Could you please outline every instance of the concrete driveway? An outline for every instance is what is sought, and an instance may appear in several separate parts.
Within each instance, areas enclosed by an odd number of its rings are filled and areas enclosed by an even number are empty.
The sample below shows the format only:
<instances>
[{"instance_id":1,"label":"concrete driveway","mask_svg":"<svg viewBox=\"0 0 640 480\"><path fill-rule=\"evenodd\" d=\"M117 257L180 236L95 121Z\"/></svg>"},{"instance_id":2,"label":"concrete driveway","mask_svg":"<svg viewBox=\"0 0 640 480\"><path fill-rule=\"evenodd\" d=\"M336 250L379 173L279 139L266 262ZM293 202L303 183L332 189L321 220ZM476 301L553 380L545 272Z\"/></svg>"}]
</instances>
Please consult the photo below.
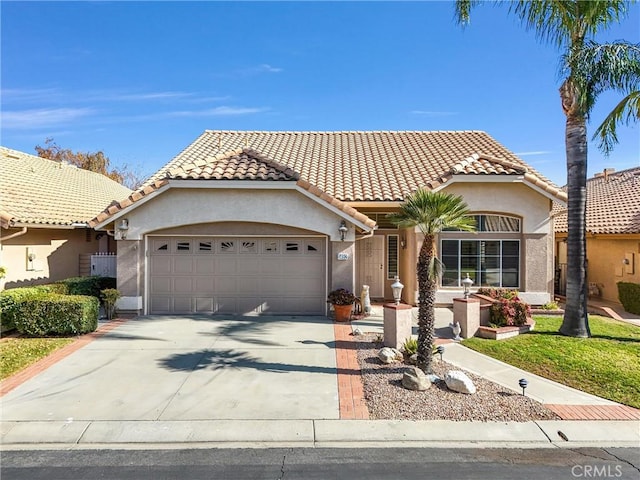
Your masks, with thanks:
<instances>
[{"instance_id":1,"label":"concrete driveway","mask_svg":"<svg viewBox=\"0 0 640 480\"><path fill-rule=\"evenodd\" d=\"M92 342L4 396L2 400L2 421L150 420L271 419L339 419L339 412L333 325L326 317L227 317L193 316L188 317L148 316L131 320Z\"/></svg>"}]
</instances>

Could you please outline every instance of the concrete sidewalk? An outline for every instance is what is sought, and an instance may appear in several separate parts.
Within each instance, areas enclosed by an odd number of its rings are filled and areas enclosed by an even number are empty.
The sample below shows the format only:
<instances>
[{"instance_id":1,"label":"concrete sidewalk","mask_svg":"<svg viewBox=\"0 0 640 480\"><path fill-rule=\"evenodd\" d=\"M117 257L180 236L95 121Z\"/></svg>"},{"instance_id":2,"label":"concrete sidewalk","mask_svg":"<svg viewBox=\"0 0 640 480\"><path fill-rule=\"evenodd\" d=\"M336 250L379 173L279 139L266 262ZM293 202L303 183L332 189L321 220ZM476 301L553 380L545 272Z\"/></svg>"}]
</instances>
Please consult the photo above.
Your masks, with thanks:
<instances>
[{"instance_id":1,"label":"concrete sidewalk","mask_svg":"<svg viewBox=\"0 0 640 480\"><path fill-rule=\"evenodd\" d=\"M636 447L640 445L640 420L573 420L521 422L460 422L440 421L344 420L338 413L337 402L329 401L332 407L324 411L311 403L304 409L298 401L294 416L287 417L278 406L274 409L265 408L264 390L258 384L248 384L240 396L244 417L224 411L230 403L223 402L213 416L209 416L193 401L184 404L195 416L179 409L170 416L168 407L163 414L141 417L124 412L72 418L64 416L46 396L44 405L55 410L32 412L15 403L8 411L3 397L0 431L3 450L26 449L164 448L233 447L393 447L402 446L515 448L542 447ZM260 325L226 323L219 333L204 321L168 335L167 324L153 324L153 336L137 318L106 333L102 342L96 342L71 355L65 368L81 363L83 349L90 357L98 352L115 351L120 343L134 352L146 344L165 351L160 358L169 356L169 342L177 343L180 348L196 348L199 352L216 345L230 352L240 348L239 340L250 341L254 356L258 350L265 356L271 347L277 358L259 366L271 370L293 370L292 365L303 365L302 357L295 362L279 353L285 348L297 357L308 350L310 366L320 361L325 366L314 375L324 384L333 365L324 352L338 350L348 342L326 336L327 320L311 319L301 332L294 323L288 323L291 335L284 338L272 331L277 322ZM529 380L528 395L546 404L577 405L618 408L617 404L558 384L509 366L454 343L448 337L449 344L445 345L446 361L519 392L518 379L524 377ZM47 386L46 376L38 376L24 383L14 401L42 394L42 387L53 395L65 391L65 382L60 381L55 387ZM382 333L382 306L375 306L372 316L352 322L351 329ZM441 337L452 336L448 327L453 315L446 309L438 309L436 330ZM77 387L90 380L94 367L104 370L111 364L98 362L87 366L87 375L77 374L72 380ZM183 392L194 397L204 388L215 388L201 380ZM187 333L208 333L194 346ZM162 396L173 406L174 399L166 391ZM118 408L97 397L99 405ZM333 398L334 394L327 385L321 388ZM250 358L249 366L255 371L256 359ZM135 381L128 373L122 381ZM337 372L344 368L338 357ZM280 376L264 376L266 382ZM275 397L266 404L279 401Z\"/></svg>"}]
</instances>

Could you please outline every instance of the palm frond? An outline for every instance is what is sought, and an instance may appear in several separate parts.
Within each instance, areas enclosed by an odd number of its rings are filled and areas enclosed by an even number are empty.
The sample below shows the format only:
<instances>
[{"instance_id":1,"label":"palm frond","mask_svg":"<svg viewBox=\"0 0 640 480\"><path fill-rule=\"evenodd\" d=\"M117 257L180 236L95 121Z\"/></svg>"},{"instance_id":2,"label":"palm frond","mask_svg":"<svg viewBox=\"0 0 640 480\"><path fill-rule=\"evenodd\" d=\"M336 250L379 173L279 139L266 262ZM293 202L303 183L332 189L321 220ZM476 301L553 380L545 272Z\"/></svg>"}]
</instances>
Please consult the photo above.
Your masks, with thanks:
<instances>
[{"instance_id":1,"label":"palm frond","mask_svg":"<svg viewBox=\"0 0 640 480\"><path fill-rule=\"evenodd\" d=\"M640 91L637 90L624 97L609 114L602 123L596 130L593 137L594 140L598 139L598 148L606 155L608 156L618 142L616 131L617 126L621 124L628 124L632 121L638 121L640 118Z\"/></svg>"},{"instance_id":2,"label":"palm frond","mask_svg":"<svg viewBox=\"0 0 640 480\"><path fill-rule=\"evenodd\" d=\"M418 227L426 235L436 234L445 229L455 229L472 232L475 228L475 220L471 215L462 197L442 192L433 192L421 189L408 196L400 206L400 212L386 215L390 221L402 228Z\"/></svg>"}]
</instances>

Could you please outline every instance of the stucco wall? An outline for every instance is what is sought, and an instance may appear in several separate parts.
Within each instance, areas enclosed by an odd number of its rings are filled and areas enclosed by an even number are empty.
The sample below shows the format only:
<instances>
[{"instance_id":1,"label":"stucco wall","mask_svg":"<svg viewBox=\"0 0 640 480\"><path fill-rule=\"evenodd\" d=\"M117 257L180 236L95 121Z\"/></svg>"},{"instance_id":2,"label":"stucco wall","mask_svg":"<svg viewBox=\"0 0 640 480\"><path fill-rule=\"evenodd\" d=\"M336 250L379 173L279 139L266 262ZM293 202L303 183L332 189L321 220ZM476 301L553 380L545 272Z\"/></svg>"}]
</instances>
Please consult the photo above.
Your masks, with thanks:
<instances>
[{"instance_id":1,"label":"stucco wall","mask_svg":"<svg viewBox=\"0 0 640 480\"><path fill-rule=\"evenodd\" d=\"M79 258L81 254L94 253L100 251L100 245L96 238L96 232L90 230L87 242L87 231L83 229L51 229L29 228L26 234L1 242L1 251L0 264L6 267L7 275L3 283L5 288L12 288L31 285L48 283L79 275ZM27 270L27 247L35 254L34 270ZM6 236L18 231L19 229L2 230L2 235Z\"/></svg>"},{"instance_id":2,"label":"stucco wall","mask_svg":"<svg viewBox=\"0 0 640 480\"><path fill-rule=\"evenodd\" d=\"M522 232L519 238L521 242L521 296L527 301L533 304L544 304L550 300L553 289L553 247L554 243L552 222L549 216L551 207L550 199L522 183L473 183L461 182L448 185L445 192L462 196L469 208L474 214L491 213L520 217L522 221ZM442 289L438 293L436 302L448 304L460 293ZM505 235L495 234L501 237Z\"/></svg>"},{"instance_id":3,"label":"stucco wall","mask_svg":"<svg viewBox=\"0 0 640 480\"><path fill-rule=\"evenodd\" d=\"M587 238L587 253L588 263L587 282L596 283L603 299L619 303L617 283L621 281L626 282L640 283L640 235L630 235L626 237L611 237L603 236ZM630 258L630 265L622 264L625 257Z\"/></svg>"},{"instance_id":4,"label":"stucco wall","mask_svg":"<svg viewBox=\"0 0 640 480\"><path fill-rule=\"evenodd\" d=\"M338 228L341 218L317 202L294 190L206 189L195 189L173 188L164 192L127 214L129 225L127 240L141 239L146 233L187 225L215 222L230 222L269 223L279 225L284 225L330 236L333 241L339 240ZM353 226L349 225L349 229L346 240L351 241L355 238Z\"/></svg>"},{"instance_id":5,"label":"stucco wall","mask_svg":"<svg viewBox=\"0 0 640 480\"><path fill-rule=\"evenodd\" d=\"M353 252L354 226L347 223L349 229L345 242L339 241L338 229L342 218L317 202L294 190L176 189L170 189L125 215L129 222L127 240L118 240L118 286L124 297L121 308L126 310L125 303L130 306L141 305L145 294L145 270L144 235L324 235L332 237L327 254L329 263L328 288L346 287L354 289L353 266L354 257ZM339 252L348 253L348 261L336 260Z\"/></svg>"}]
</instances>

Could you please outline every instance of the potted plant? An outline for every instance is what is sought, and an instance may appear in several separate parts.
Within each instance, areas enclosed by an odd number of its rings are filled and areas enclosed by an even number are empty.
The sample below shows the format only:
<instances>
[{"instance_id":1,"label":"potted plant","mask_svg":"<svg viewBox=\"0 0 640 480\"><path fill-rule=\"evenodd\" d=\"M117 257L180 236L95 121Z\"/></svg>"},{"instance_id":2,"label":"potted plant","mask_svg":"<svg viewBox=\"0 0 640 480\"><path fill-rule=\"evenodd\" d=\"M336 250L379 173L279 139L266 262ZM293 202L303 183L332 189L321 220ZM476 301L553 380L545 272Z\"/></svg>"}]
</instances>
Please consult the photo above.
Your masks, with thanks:
<instances>
[{"instance_id":1,"label":"potted plant","mask_svg":"<svg viewBox=\"0 0 640 480\"><path fill-rule=\"evenodd\" d=\"M340 288L330 292L328 296L327 302L333 305L336 321L350 321L351 314L356 297L353 293L344 288Z\"/></svg>"}]
</instances>

